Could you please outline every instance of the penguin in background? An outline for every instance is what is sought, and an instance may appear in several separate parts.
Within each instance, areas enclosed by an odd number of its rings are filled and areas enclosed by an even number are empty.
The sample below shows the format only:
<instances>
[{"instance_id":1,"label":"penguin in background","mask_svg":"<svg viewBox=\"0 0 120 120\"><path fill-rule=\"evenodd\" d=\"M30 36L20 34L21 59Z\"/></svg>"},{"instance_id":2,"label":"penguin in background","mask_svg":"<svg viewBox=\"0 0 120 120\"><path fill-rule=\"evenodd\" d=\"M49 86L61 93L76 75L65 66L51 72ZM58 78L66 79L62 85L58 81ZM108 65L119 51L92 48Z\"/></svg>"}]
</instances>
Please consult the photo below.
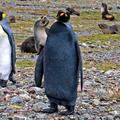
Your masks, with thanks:
<instances>
[{"instance_id":1,"label":"penguin in background","mask_svg":"<svg viewBox=\"0 0 120 120\"><path fill-rule=\"evenodd\" d=\"M107 4L106 3L102 3L101 5L101 9L102 19L107 20L113 21L115 18L113 15L108 12Z\"/></svg>"},{"instance_id":2,"label":"penguin in background","mask_svg":"<svg viewBox=\"0 0 120 120\"><path fill-rule=\"evenodd\" d=\"M49 21L48 18L45 16L41 16L41 18L39 20L35 21L34 28L34 34L35 48L37 52L37 54L41 54L40 53L44 47L46 42L47 34L49 30L47 27L48 23L49 25Z\"/></svg>"},{"instance_id":3,"label":"penguin in background","mask_svg":"<svg viewBox=\"0 0 120 120\"><path fill-rule=\"evenodd\" d=\"M16 54L15 43L13 34L9 24L9 20L6 18L6 14L4 14L1 10L0 13L0 86L3 87L7 87L7 83L9 79L13 84L17 82L15 81L13 76L15 73L15 68L16 58Z\"/></svg>"}]
</instances>

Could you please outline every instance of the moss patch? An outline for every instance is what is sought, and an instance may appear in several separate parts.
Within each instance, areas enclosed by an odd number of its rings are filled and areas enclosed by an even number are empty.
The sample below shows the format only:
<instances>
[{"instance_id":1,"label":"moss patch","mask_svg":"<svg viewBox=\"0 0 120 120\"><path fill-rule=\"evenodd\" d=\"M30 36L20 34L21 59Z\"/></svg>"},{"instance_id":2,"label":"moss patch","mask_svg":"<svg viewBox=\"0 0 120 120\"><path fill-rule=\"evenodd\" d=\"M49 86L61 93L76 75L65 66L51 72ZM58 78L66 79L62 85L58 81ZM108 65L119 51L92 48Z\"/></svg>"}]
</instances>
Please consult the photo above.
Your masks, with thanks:
<instances>
[{"instance_id":1,"label":"moss patch","mask_svg":"<svg viewBox=\"0 0 120 120\"><path fill-rule=\"evenodd\" d=\"M99 62L99 63L95 61L85 61L84 63L84 67L88 69L92 68L93 67L97 68L98 69L103 71L107 71L111 69L115 69L116 70L120 69L120 65L118 65L112 61L107 61Z\"/></svg>"},{"instance_id":2,"label":"moss patch","mask_svg":"<svg viewBox=\"0 0 120 120\"><path fill-rule=\"evenodd\" d=\"M35 62L34 62L30 60L20 60L22 61L17 61L16 66L17 64L18 69L19 68L32 67L36 66L35 65Z\"/></svg>"},{"instance_id":3,"label":"moss patch","mask_svg":"<svg viewBox=\"0 0 120 120\"><path fill-rule=\"evenodd\" d=\"M111 40L116 40L120 41L120 35L116 34L96 34L98 35L85 36L81 36L80 38L80 42L91 43L95 43L97 41L105 42Z\"/></svg>"},{"instance_id":4,"label":"moss patch","mask_svg":"<svg viewBox=\"0 0 120 120\"><path fill-rule=\"evenodd\" d=\"M97 63L96 67L100 70L107 71L111 69L116 69L114 70L119 69L120 69L120 65L115 64L113 61L103 61L105 62Z\"/></svg>"}]
</instances>

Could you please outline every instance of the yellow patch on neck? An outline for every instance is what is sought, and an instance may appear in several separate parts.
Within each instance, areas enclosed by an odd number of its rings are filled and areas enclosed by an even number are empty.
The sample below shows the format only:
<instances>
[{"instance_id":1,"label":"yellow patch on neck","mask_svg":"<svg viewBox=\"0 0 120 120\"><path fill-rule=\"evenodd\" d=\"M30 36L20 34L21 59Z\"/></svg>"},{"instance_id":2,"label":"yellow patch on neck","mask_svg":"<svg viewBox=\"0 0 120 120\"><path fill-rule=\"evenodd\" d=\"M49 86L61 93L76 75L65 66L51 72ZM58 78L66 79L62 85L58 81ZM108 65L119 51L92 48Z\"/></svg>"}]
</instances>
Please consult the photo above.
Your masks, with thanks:
<instances>
[{"instance_id":1,"label":"yellow patch on neck","mask_svg":"<svg viewBox=\"0 0 120 120\"><path fill-rule=\"evenodd\" d=\"M6 14L4 12L2 15L2 19L6 18Z\"/></svg>"}]
</instances>

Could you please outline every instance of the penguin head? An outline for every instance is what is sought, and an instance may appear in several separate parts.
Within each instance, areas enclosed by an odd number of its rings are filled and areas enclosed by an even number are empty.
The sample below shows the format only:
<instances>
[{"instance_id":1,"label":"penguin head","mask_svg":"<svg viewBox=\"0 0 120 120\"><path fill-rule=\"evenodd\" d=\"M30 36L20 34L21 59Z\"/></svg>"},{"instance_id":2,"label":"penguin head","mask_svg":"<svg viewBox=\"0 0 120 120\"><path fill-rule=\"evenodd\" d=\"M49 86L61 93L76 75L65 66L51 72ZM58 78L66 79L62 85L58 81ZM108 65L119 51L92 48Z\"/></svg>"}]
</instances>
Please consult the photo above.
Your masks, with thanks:
<instances>
[{"instance_id":1,"label":"penguin head","mask_svg":"<svg viewBox=\"0 0 120 120\"><path fill-rule=\"evenodd\" d=\"M80 13L73 8L67 7L66 10L70 15L75 15L80 16Z\"/></svg>"},{"instance_id":2,"label":"penguin head","mask_svg":"<svg viewBox=\"0 0 120 120\"><path fill-rule=\"evenodd\" d=\"M34 28L43 28L47 27L47 26L49 23L49 19L45 16L41 16L40 18L36 20L34 24Z\"/></svg>"},{"instance_id":3,"label":"penguin head","mask_svg":"<svg viewBox=\"0 0 120 120\"><path fill-rule=\"evenodd\" d=\"M45 27L49 24L49 18L48 20L47 16L41 16L40 21L40 26Z\"/></svg>"},{"instance_id":4,"label":"penguin head","mask_svg":"<svg viewBox=\"0 0 120 120\"><path fill-rule=\"evenodd\" d=\"M57 17L57 20L61 22L68 22L70 19L70 14L67 12L65 12L61 10L59 10L56 17Z\"/></svg>"},{"instance_id":5,"label":"penguin head","mask_svg":"<svg viewBox=\"0 0 120 120\"><path fill-rule=\"evenodd\" d=\"M1 11L0 12L0 20L4 20L2 19L6 18L6 14Z\"/></svg>"},{"instance_id":6,"label":"penguin head","mask_svg":"<svg viewBox=\"0 0 120 120\"><path fill-rule=\"evenodd\" d=\"M107 4L106 3L102 3L101 6L101 13L106 12L107 13L108 12L107 8Z\"/></svg>"}]
</instances>

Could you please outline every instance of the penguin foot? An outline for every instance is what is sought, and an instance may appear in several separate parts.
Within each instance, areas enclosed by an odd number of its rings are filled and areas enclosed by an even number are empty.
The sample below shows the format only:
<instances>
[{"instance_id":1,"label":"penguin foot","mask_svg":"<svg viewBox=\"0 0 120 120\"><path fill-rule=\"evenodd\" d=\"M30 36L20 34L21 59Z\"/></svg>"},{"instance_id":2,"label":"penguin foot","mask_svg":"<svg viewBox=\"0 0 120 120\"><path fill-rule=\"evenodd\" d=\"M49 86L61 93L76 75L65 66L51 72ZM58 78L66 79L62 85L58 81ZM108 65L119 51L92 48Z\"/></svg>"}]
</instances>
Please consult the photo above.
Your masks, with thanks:
<instances>
[{"instance_id":1,"label":"penguin foot","mask_svg":"<svg viewBox=\"0 0 120 120\"><path fill-rule=\"evenodd\" d=\"M0 86L3 87L7 87L7 81L5 80L0 79Z\"/></svg>"},{"instance_id":2,"label":"penguin foot","mask_svg":"<svg viewBox=\"0 0 120 120\"><path fill-rule=\"evenodd\" d=\"M49 109L44 109L40 112L45 113L49 113L50 114L58 112L58 109L52 108L47 108Z\"/></svg>"},{"instance_id":3,"label":"penguin foot","mask_svg":"<svg viewBox=\"0 0 120 120\"><path fill-rule=\"evenodd\" d=\"M63 111L58 114L60 115L66 116L69 115L73 115L74 113L74 111Z\"/></svg>"},{"instance_id":4,"label":"penguin foot","mask_svg":"<svg viewBox=\"0 0 120 120\"><path fill-rule=\"evenodd\" d=\"M11 84L16 84L16 80L13 79L9 80L13 83Z\"/></svg>"}]
</instances>

